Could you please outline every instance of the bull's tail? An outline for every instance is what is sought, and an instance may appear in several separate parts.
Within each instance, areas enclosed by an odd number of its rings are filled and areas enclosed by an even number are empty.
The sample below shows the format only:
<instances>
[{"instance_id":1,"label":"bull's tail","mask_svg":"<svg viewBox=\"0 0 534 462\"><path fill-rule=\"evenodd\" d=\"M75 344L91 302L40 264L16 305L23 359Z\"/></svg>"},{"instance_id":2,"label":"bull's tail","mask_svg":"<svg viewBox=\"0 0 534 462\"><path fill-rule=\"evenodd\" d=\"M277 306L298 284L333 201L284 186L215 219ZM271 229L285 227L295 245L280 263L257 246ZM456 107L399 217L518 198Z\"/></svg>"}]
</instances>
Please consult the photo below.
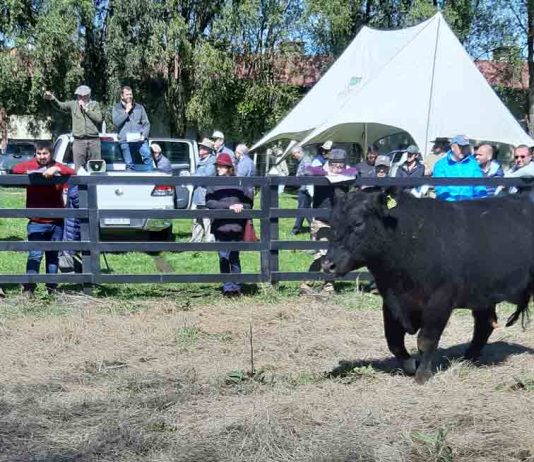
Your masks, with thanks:
<instances>
[{"instance_id":1,"label":"bull's tail","mask_svg":"<svg viewBox=\"0 0 534 462\"><path fill-rule=\"evenodd\" d=\"M526 302L518 304L515 312L507 318L506 327L514 325L521 316L521 324L523 329L525 329L529 322L530 316L529 304L530 294L526 301Z\"/></svg>"}]
</instances>

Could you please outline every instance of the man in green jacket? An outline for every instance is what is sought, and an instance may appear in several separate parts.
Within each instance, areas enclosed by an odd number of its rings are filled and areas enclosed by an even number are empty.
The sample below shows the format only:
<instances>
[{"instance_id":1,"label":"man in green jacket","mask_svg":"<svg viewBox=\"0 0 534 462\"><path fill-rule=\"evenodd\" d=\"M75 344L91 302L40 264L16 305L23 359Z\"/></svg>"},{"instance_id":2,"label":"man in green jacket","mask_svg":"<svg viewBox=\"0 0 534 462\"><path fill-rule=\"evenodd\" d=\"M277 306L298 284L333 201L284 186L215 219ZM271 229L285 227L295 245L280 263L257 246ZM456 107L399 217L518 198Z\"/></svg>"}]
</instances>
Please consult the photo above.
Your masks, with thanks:
<instances>
[{"instance_id":1,"label":"man in green jacket","mask_svg":"<svg viewBox=\"0 0 534 462\"><path fill-rule=\"evenodd\" d=\"M99 129L103 119L102 113L98 102L91 100L91 89L85 85L81 85L75 90L76 100L71 100L63 102L58 100L52 92L46 91L44 95L46 99L54 101L62 111L70 112L72 119L72 134L74 138L72 151L76 172L81 167L85 167L88 161L101 159L101 149L99 137Z\"/></svg>"}]
</instances>

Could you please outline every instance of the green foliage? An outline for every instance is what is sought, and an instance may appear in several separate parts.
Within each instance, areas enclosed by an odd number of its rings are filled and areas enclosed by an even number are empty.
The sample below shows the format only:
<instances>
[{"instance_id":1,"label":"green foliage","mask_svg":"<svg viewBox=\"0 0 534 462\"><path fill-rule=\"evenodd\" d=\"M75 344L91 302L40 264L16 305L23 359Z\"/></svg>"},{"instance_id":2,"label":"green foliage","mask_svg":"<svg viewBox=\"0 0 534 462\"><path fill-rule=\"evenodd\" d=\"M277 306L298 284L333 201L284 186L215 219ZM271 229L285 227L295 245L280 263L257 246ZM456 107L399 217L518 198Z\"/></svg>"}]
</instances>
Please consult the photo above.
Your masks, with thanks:
<instances>
[{"instance_id":1,"label":"green foliage","mask_svg":"<svg viewBox=\"0 0 534 462\"><path fill-rule=\"evenodd\" d=\"M414 432L411 434L411 438L415 446L417 453L427 461L438 462L452 462L454 459L451 447L448 444L446 440L448 431L441 428L434 433Z\"/></svg>"}]
</instances>

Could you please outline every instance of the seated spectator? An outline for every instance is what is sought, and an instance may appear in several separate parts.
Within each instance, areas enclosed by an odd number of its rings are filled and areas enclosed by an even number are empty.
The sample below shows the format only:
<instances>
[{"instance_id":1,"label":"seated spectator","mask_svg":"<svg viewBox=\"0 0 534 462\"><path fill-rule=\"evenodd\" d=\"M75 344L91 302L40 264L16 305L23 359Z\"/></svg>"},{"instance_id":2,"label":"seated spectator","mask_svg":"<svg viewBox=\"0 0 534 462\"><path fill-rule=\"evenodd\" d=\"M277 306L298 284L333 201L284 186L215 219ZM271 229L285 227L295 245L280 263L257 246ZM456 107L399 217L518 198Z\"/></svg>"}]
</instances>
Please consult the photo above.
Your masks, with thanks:
<instances>
[{"instance_id":1,"label":"seated spectator","mask_svg":"<svg viewBox=\"0 0 534 462\"><path fill-rule=\"evenodd\" d=\"M216 160L214 144L210 139L204 138L198 145L199 158L194 175L197 176L216 176L215 160ZM193 220L193 226L191 242L211 241L211 222L210 218L206 218L198 217ZM195 186L192 199L192 209L206 209L206 186Z\"/></svg>"},{"instance_id":2,"label":"seated spectator","mask_svg":"<svg viewBox=\"0 0 534 462\"><path fill-rule=\"evenodd\" d=\"M236 185L228 186L216 186L208 187L206 195L206 207L209 209L228 209L238 214L245 209L250 209L252 206L252 198L246 194L243 188ZM214 219L212 225L212 230L216 241L221 242L238 242L243 240L243 235L247 219L243 218L226 218L224 219ZM241 273L241 267L240 263L239 252L235 250L221 250L219 253L219 259L220 271L222 274L231 273ZM229 154L223 152L216 157L216 167L218 176L235 176L235 171L233 161ZM224 282L222 292L224 296L237 296L241 294L241 288L239 283L233 282Z\"/></svg>"},{"instance_id":3,"label":"seated spectator","mask_svg":"<svg viewBox=\"0 0 534 462\"><path fill-rule=\"evenodd\" d=\"M37 143L35 159L17 164L13 168L13 174L25 174L34 173L39 174L46 178L51 178L56 175L75 175L74 170L54 160L52 156L52 146L48 143ZM39 185L31 185L26 187L26 208L64 208L63 191L63 185L56 185L52 184L43 186ZM28 236L28 241L63 241L63 219L55 218L30 218L27 228ZM43 254L43 250L35 249L29 252L26 269L27 274L38 274ZM50 274L58 273L58 251L45 251L46 263L46 272ZM31 296L35 290L35 283L23 284L23 292ZM48 283L47 287L48 293L53 293L58 285L54 283Z\"/></svg>"},{"instance_id":4,"label":"seated spectator","mask_svg":"<svg viewBox=\"0 0 534 462\"><path fill-rule=\"evenodd\" d=\"M492 146L488 144L483 144L478 147L475 152L475 157L484 176L488 178L493 177L503 177L504 173L500 163L493 159L494 155L494 150ZM486 186L488 196L492 196L495 195L497 188L494 186Z\"/></svg>"},{"instance_id":5,"label":"seated spectator","mask_svg":"<svg viewBox=\"0 0 534 462\"><path fill-rule=\"evenodd\" d=\"M525 145L521 145L514 149L514 163L510 170L506 173L506 177L511 177L513 178L534 176L534 164L532 161L532 153L529 147Z\"/></svg>"},{"instance_id":6,"label":"seated spectator","mask_svg":"<svg viewBox=\"0 0 534 462\"><path fill-rule=\"evenodd\" d=\"M451 138L451 146L445 157L436 162L433 172L433 177L438 178L481 178L483 175L478 163L472 153L471 147L468 138L463 135L459 135ZM468 200L487 196L487 189L483 186L437 186L435 189L437 198L442 200L449 201Z\"/></svg>"},{"instance_id":7,"label":"seated spectator","mask_svg":"<svg viewBox=\"0 0 534 462\"><path fill-rule=\"evenodd\" d=\"M311 167L319 167L324 165L327 161L329 157L329 154L332 149L333 145L333 141L327 140L320 146L316 155L312 160Z\"/></svg>"},{"instance_id":8,"label":"seated spectator","mask_svg":"<svg viewBox=\"0 0 534 462\"><path fill-rule=\"evenodd\" d=\"M162 154L162 150L160 144L153 143L150 147L153 158L156 166L156 170L158 170L167 173L172 173L172 167L171 163L167 157Z\"/></svg>"}]
</instances>

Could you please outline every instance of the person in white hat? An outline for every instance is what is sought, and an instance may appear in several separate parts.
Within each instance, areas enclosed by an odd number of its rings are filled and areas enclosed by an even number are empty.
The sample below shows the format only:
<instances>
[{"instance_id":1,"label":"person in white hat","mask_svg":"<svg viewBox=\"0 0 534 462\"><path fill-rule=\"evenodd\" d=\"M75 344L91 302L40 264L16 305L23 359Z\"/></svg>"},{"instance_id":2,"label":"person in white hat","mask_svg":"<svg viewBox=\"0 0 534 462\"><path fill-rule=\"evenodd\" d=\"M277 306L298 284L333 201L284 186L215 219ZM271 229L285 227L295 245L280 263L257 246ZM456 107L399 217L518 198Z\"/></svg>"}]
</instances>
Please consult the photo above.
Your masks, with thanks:
<instances>
[{"instance_id":1,"label":"person in white hat","mask_svg":"<svg viewBox=\"0 0 534 462\"><path fill-rule=\"evenodd\" d=\"M234 152L229 148L225 146L225 138L223 132L216 129L213 133L211 138L214 144L215 154L217 155L223 152L229 154L235 166L236 160Z\"/></svg>"},{"instance_id":2,"label":"person in white hat","mask_svg":"<svg viewBox=\"0 0 534 462\"><path fill-rule=\"evenodd\" d=\"M162 149L160 145L156 143L152 143L150 146L151 152L156 166L156 170L162 171L166 173L172 173L172 165L170 161L166 156L162 154Z\"/></svg>"},{"instance_id":3,"label":"person in white hat","mask_svg":"<svg viewBox=\"0 0 534 462\"><path fill-rule=\"evenodd\" d=\"M314 158L313 158L311 166L316 167L324 166L328 159L329 154L332 149L333 145L333 140L327 140L320 146L318 152Z\"/></svg>"},{"instance_id":4,"label":"person in white hat","mask_svg":"<svg viewBox=\"0 0 534 462\"><path fill-rule=\"evenodd\" d=\"M101 149L99 137L99 132L103 117L99 104L95 101L91 100L91 88L85 85L80 85L75 89L76 100L71 100L63 102L58 100L54 94L49 91L45 91L44 95L45 99L54 101L61 110L70 112L72 120L72 133L74 140L72 149L74 162L76 172L81 167L85 167L88 161L101 159Z\"/></svg>"}]
</instances>

